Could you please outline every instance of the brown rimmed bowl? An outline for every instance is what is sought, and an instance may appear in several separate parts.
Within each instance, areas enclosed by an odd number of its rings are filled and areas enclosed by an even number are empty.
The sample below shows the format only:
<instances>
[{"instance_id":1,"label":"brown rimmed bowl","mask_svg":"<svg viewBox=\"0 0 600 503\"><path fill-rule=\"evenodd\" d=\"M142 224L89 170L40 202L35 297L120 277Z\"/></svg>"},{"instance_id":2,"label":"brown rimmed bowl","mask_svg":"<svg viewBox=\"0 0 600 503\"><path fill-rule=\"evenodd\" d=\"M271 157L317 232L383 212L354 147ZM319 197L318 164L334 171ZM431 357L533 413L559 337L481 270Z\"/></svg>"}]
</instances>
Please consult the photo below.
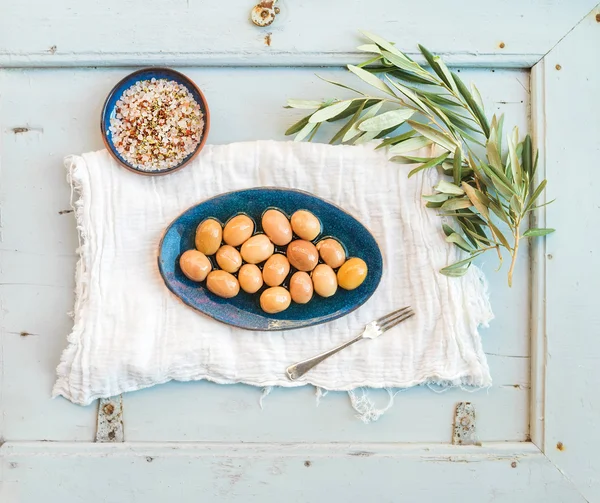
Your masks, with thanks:
<instances>
[{"instance_id":1,"label":"brown rimmed bowl","mask_svg":"<svg viewBox=\"0 0 600 503\"><path fill-rule=\"evenodd\" d=\"M116 161L124 167L136 173L146 175L165 175L181 169L193 160L203 148L207 139L210 127L210 112L204 95L197 85L189 78L180 72L167 68L146 68L133 72L125 77L115 85L107 97L102 110L101 119L101 132L104 143L108 151ZM204 129L195 150L178 164L168 169L153 171L146 171L135 167L122 157L118 152L113 142L110 130L110 120L116 113L116 104L126 90L139 81L152 79L153 78L174 81L186 87L199 105L204 117Z\"/></svg>"}]
</instances>

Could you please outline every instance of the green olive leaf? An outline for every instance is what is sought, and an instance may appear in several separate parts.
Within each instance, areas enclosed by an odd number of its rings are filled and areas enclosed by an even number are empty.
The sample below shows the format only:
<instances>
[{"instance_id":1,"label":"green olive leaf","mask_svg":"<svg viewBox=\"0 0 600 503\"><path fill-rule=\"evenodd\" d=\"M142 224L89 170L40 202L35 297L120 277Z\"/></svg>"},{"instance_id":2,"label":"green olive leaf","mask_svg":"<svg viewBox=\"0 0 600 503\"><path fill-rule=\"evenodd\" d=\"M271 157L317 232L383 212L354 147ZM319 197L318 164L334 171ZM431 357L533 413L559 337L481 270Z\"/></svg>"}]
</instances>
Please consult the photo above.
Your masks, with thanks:
<instances>
[{"instance_id":1,"label":"green olive leaf","mask_svg":"<svg viewBox=\"0 0 600 503\"><path fill-rule=\"evenodd\" d=\"M473 204L479 213L487 220L489 220L489 213L486 206L484 202L482 193L465 182L462 182L462 187L470 200Z\"/></svg>"},{"instance_id":2,"label":"green olive leaf","mask_svg":"<svg viewBox=\"0 0 600 503\"><path fill-rule=\"evenodd\" d=\"M379 48L376 44L364 44L357 47L357 50L364 52L374 53L378 54L382 54Z\"/></svg>"},{"instance_id":3,"label":"green olive leaf","mask_svg":"<svg viewBox=\"0 0 600 503\"><path fill-rule=\"evenodd\" d=\"M464 190L460 187L456 185L445 180L440 180L434 188L437 191L446 194L464 196Z\"/></svg>"},{"instance_id":4,"label":"green olive leaf","mask_svg":"<svg viewBox=\"0 0 600 503\"><path fill-rule=\"evenodd\" d=\"M317 109L321 107L323 103L321 101L305 100L287 99L287 105L289 108L304 109Z\"/></svg>"},{"instance_id":5,"label":"green olive leaf","mask_svg":"<svg viewBox=\"0 0 600 503\"><path fill-rule=\"evenodd\" d=\"M449 197L449 196L450 195L441 193L442 194L424 195L422 197L423 199L429 202L442 203L446 201Z\"/></svg>"},{"instance_id":6,"label":"green olive leaf","mask_svg":"<svg viewBox=\"0 0 600 503\"><path fill-rule=\"evenodd\" d=\"M425 104L421 101L417 94L407 87L399 83L392 80L386 74L386 79L397 89L405 96L413 102L422 112L426 112L427 108Z\"/></svg>"},{"instance_id":7,"label":"green olive leaf","mask_svg":"<svg viewBox=\"0 0 600 503\"><path fill-rule=\"evenodd\" d=\"M449 236L446 237L446 242L453 243L460 248L465 251L469 252L473 251L473 249L462 236L457 233L454 233Z\"/></svg>"},{"instance_id":8,"label":"green olive leaf","mask_svg":"<svg viewBox=\"0 0 600 503\"><path fill-rule=\"evenodd\" d=\"M439 145L447 150L452 153L456 150L457 146L456 142L453 141L452 138L442 132L431 127L414 121L406 121L412 128L425 137L430 139L433 142Z\"/></svg>"},{"instance_id":9,"label":"green olive leaf","mask_svg":"<svg viewBox=\"0 0 600 503\"><path fill-rule=\"evenodd\" d=\"M451 234L455 233L455 230L450 226L446 224L442 224L442 229L446 236L450 236Z\"/></svg>"},{"instance_id":10,"label":"green olive leaf","mask_svg":"<svg viewBox=\"0 0 600 503\"><path fill-rule=\"evenodd\" d=\"M417 133L413 130L409 130L408 132L383 140L376 148L377 149L383 148L392 145L396 144L412 137Z\"/></svg>"},{"instance_id":11,"label":"green olive leaf","mask_svg":"<svg viewBox=\"0 0 600 503\"><path fill-rule=\"evenodd\" d=\"M307 123L298 133L294 138L294 142L298 142L302 141L308 137L313 131L316 128L317 124L315 123Z\"/></svg>"},{"instance_id":12,"label":"green olive leaf","mask_svg":"<svg viewBox=\"0 0 600 503\"><path fill-rule=\"evenodd\" d=\"M544 189L546 185L547 181L544 179L538 186L530 197L529 201L526 206L525 211L529 211L532 207Z\"/></svg>"},{"instance_id":13,"label":"green olive leaf","mask_svg":"<svg viewBox=\"0 0 600 503\"><path fill-rule=\"evenodd\" d=\"M348 121L334 136L328 143L333 144L343 138L348 131L357 120L362 112L366 103L367 102L363 101L362 102L353 115Z\"/></svg>"},{"instance_id":14,"label":"green olive leaf","mask_svg":"<svg viewBox=\"0 0 600 503\"><path fill-rule=\"evenodd\" d=\"M522 235L525 237L533 237L544 236L551 233L555 232L555 229L549 228L530 228Z\"/></svg>"},{"instance_id":15,"label":"green olive leaf","mask_svg":"<svg viewBox=\"0 0 600 503\"><path fill-rule=\"evenodd\" d=\"M308 123L310 116L310 114L288 128L285 132L285 136L291 135L297 133L305 127Z\"/></svg>"},{"instance_id":16,"label":"green olive leaf","mask_svg":"<svg viewBox=\"0 0 600 503\"><path fill-rule=\"evenodd\" d=\"M396 110L388 111L369 119L361 121L358 127L359 130L364 131L376 131L378 132L393 127L397 127L411 117L415 112L409 109L398 109Z\"/></svg>"},{"instance_id":17,"label":"green olive leaf","mask_svg":"<svg viewBox=\"0 0 600 503\"><path fill-rule=\"evenodd\" d=\"M361 33L367 38L373 42L378 46L393 54L406 60L407 61L411 61L406 55L399 50L391 43L381 37L378 36L367 31L361 30Z\"/></svg>"},{"instance_id":18,"label":"green olive leaf","mask_svg":"<svg viewBox=\"0 0 600 503\"><path fill-rule=\"evenodd\" d=\"M449 154L445 153L440 156L429 161L415 168L409 172L408 177L409 178L420 171L436 166L442 162L447 158Z\"/></svg>"},{"instance_id":19,"label":"green olive leaf","mask_svg":"<svg viewBox=\"0 0 600 503\"><path fill-rule=\"evenodd\" d=\"M358 129L358 126L362 120L367 120L372 117L376 115L383 105L383 101L381 101L374 105L359 119L355 121L344 135L341 141L344 143L349 141L353 138L362 132Z\"/></svg>"},{"instance_id":20,"label":"green olive leaf","mask_svg":"<svg viewBox=\"0 0 600 503\"><path fill-rule=\"evenodd\" d=\"M477 88L474 83L471 83L471 93L473 97L473 98L483 113L484 111L484 107L482 99L478 89Z\"/></svg>"},{"instance_id":21,"label":"green olive leaf","mask_svg":"<svg viewBox=\"0 0 600 503\"><path fill-rule=\"evenodd\" d=\"M460 185L462 177L462 161L461 148L457 148L454 153L453 165L452 169L454 182L455 185Z\"/></svg>"},{"instance_id":22,"label":"green olive leaf","mask_svg":"<svg viewBox=\"0 0 600 503\"><path fill-rule=\"evenodd\" d=\"M375 130L377 131L373 131L365 132L362 134L356 139L352 142L356 145L364 143L366 143L375 139L379 133L381 131Z\"/></svg>"},{"instance_id":23,"label":"green olive leaf","mask_svg":"<svg viewBox=\"0 0 600 503\"><path fill-rule=\"evenodd\" d=\"M442 205L441 209L448 211L461 209L468 208L474 205L472 203L468 198L462 197L464 198L455 198L449 199Z\"/></svg>"},{"instance_id":24,"label":"green olive leaf","mask_svg":"<svg viewBox=\"0 0 600 503\"><path fill-rule=\"evenodd\" d=\"M429 139L422 136L410 138L409 139L395 145L389 149L389 155L399 155L414 151L420 149L429 145L433 142Z\"/></svg>"},{"instance_id":25,"label":"green olive leaf","mask_svg":"<svg viewBox=\"0 0 600 503\"><path fill-rule=\"evenodd\" d=\"M509 150L510 162L510 166L513 180L519 189L522 183L521 168L519 161L518 156L516 149L516 145L514 142L515 131L518 136L518 130L519 129L515 128L512 135L507 135L507 141Z\"/></svg>"},{"instance_id":26,"label":"green olive leaf","mask_svg":"<svg viewBox=\"0 0 600 503\"><path fill-rule=\"evenodd\" d=\"M316 75L316 77L328 83L345 89L350 90L356 93L364 96L364 93L360 91L341 83L331 80L330 80L318 75Z\"/></svg>"},{"instance_id":27,"label":"green olive leaf","mask_svg":"<svg viewBox=\"0 0 600 503\"><path fill-rule=\"evenodd\" d=\"M319 123L325 121L334 117L345 111L352 103L352 100L346 100L331 105L327 107L323 108L312 114L309 120L309 123Z\"/></svg>"},{"instance_id":28,"label":"green olive leaf","mask_svg":"<svg viewBox=\"0 0 600 503\"><path fill-rule=\"evenodd\" d=\"M451 74L460 94L462 95L466 102L469 107L477 118L479 123L483 129L486 138L490 137L490 129L487 120L483 111L477 104L470 93L465 85L455 72Z\"/></svg>"},{"instance_id":29,"label":"green olive leaf","mask_svg":"<svg viewBox=\"0 0 600 503\"><path fill-rule=\"evenodd\" d=\"M360 78L365 82L385 93L395 97L395 95L391 89L380 79L374 75L367 71L363 69L353 65L348 65L349 70Z\"/></svg>"}]
</instances>

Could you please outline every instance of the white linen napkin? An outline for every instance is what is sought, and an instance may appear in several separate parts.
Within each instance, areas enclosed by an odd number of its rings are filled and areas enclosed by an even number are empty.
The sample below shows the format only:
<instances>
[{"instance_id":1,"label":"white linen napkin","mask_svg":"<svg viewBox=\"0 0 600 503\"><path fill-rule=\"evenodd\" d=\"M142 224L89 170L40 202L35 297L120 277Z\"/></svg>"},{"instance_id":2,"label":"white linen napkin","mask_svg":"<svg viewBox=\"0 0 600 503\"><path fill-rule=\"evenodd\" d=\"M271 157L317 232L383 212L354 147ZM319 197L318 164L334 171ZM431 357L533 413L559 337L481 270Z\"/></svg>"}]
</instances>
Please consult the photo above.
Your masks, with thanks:
<instances>
[{"instance_id":1,"label":"white linen napkin","mask_svg":"<svg viewBox=\"0 0 600 503\"><path fill-rule=\"evenodd\" d=\"M78 404L174 380L184 381L205 379L220 383L244 383L256 386L296 386L310 384L329 390L351 390L358 387L406 387L427 383L454 385L490 386L491 379L477 328L493 318L481 272L473 266L463 278L447 278L438 269L460 258L455 246L446 243L436 212L426 208L420 194L430 193L439 176L434 169L406 178L411 167L389 162L384 151L374 151L372 146L335 146L305 143L260 141L206 147L194 162L177 173L159 177L141 176L119 167L105 150L67 158L68 175L77 197L74 205L80 242L73 329L59 365L53 395L61 395ZM341 206L370 229L380 245L384 259L384 275L376 292L365 305L345 317L326 324L287 332L250 332L219 323L183 304L167 289L157 269L157 246L167 225L187 208L220 193L257 186L276 186L303 189ZM315 355L357 335L367 322L405 305L411 305L417 315L375 340L361 342L328 359L297 382L290 382L283 371L289 364Z\"/></svg>"}]
</instances>

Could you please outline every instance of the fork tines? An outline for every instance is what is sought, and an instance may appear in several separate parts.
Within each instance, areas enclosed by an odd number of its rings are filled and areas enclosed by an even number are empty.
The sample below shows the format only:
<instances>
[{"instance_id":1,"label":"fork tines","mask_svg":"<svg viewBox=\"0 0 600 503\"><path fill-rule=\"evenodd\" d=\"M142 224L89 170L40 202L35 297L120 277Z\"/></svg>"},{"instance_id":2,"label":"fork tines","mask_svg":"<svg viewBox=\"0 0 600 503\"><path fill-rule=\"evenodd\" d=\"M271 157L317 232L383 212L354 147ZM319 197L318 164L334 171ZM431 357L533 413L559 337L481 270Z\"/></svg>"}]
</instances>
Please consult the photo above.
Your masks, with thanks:
<instances>
[{"instance_id":1,"label":"fork tines","mask_svg":"<svg viewBox=\"0 0 600 503\"><path fill-rule=\"evenodd\" d=\"M405 307L400 309L392 312L376 320L376 324L381 331L385 331L413 316L414 316L414 312L410 306Z\"/></svg>"}]
</instances>

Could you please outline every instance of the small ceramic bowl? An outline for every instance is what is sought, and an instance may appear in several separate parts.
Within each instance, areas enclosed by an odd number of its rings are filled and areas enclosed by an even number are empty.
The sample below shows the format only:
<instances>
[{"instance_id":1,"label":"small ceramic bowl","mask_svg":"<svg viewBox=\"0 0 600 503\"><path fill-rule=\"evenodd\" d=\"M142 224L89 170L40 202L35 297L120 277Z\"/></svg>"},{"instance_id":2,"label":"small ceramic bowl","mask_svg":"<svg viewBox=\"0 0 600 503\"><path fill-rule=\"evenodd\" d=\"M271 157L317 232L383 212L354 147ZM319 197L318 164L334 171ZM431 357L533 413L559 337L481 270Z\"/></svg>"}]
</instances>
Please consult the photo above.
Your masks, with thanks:
<instances>
[{"instance_id":1,"label":"small ceramic bowl","mask_svg":"<svg viewBox=\"0 0 600 503\"><path fill-rule=\"evenodd\" d=\"M130 170L143 175L162 175L174 172L182 168L195 158L205 145L210 127L210 114L206 100L202 92L193 81L181 73L168 68L148 68L139 70L128 75L115 85L109 94L103 106L101 117L101 130L104 143L108 151L118 163ZM204 117L204 127L201 138L194 151L185 158L178 164L170 168L156 171L147 171L136 168L121 156L114 145L110 128L110 122L116 113L116 104L126 90L139 81L148 80L153 78L174 81L186 87L199 105Z\"/></svg>"}]
</instances>

